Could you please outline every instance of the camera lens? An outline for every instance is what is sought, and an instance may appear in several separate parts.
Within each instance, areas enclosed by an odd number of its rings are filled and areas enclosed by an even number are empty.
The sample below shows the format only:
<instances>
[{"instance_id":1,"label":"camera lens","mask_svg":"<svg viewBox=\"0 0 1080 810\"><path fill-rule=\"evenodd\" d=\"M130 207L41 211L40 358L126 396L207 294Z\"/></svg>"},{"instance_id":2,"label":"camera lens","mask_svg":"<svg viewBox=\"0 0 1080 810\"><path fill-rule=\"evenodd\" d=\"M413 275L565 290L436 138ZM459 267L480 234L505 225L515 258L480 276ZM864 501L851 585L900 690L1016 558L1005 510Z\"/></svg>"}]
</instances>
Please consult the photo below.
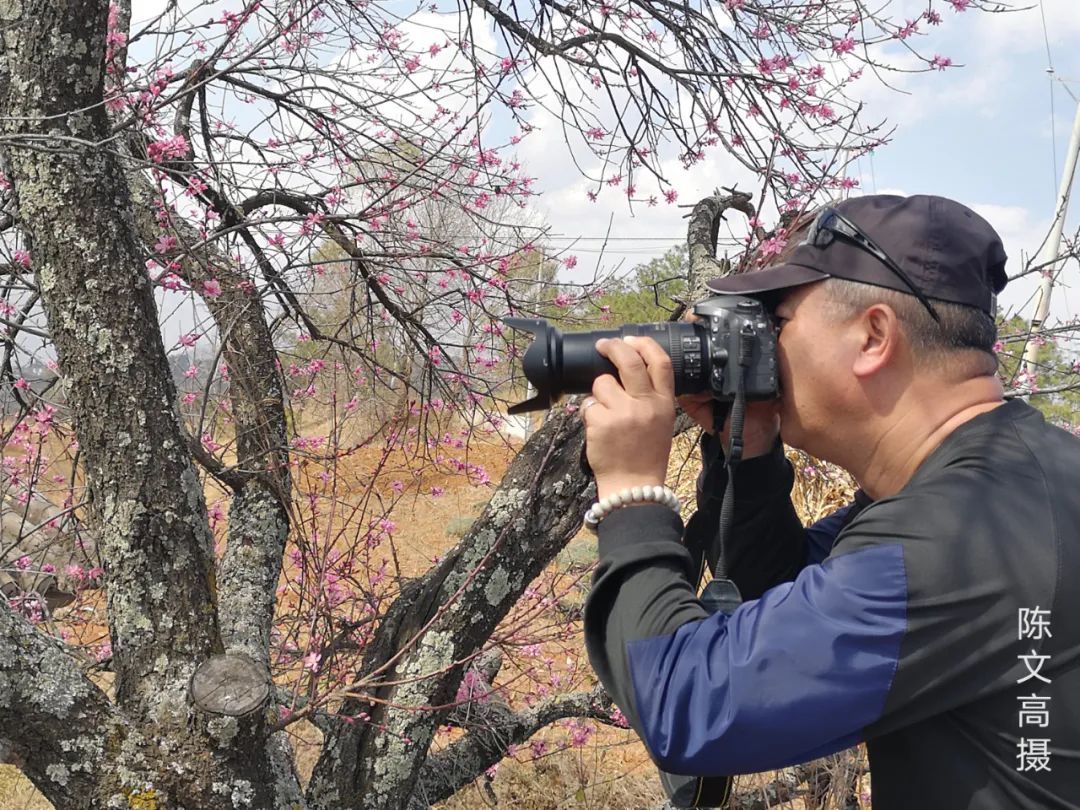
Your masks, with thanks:
<instances>
[{"instance_id":1,"label":"camera lens","mask_svg":"<svg viewBox=\"0 0 1080 810\"><path fill-rule=\"evenodd\" d=\"M676 395L704 391L708 383L703 328L692 323L676 322L625 325L616 330L564 333L541 319L506 318L503 323L513 328L531 332L536 336L523 358L524 374L536 389L536 396L509 409L508 413L513 414L549 408L558 397L565 394L588 393L596 379L603 374L619 375L614 365L596 351L595 344L598 339L637 336L652 337L672 359Z\"/></svg>"}]
</instances>

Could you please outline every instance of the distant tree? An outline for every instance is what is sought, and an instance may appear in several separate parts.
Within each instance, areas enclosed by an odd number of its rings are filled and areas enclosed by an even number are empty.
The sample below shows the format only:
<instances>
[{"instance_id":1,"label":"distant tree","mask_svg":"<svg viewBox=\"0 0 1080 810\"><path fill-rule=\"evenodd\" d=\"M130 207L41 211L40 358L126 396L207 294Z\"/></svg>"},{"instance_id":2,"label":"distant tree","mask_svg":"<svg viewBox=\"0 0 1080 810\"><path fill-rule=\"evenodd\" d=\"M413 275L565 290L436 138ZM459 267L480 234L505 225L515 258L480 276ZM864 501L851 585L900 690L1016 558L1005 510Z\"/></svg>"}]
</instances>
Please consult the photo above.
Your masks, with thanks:
<instances>
[{"instance_id":1,"label":"distant tree","mask_svg":"<svg viewBox=\"0 0 1080 810\"><path fill-rule=\"evenodd\" d=\"M1000 376L1012 395L1026 394L1036 407L1052 422L1075 432L1080 431L1080 355L1073 346L1080 325L1075 322L1051 325L1032 337L1028 321L1019 316L1013 316L1001 324L999 342ZM1023 372L1023 353L1029 339L1037 344L1036 367L1034 375L1029 379Z\"/></svg>"},{"instance_id":2,"label":"distant tree","mask_svg":"<svg viewBox=\"0 0 1080 810\"><path fill-rule=\"evenodd\" d=\"M672 247L662 255L638 266L625 278L606 285L605 292L595 301L606 319L614 324L654 322L667 319L680 302L685 302L688 291L689 263L687 246L683 243Z\"/></svg>"}]
</instances>

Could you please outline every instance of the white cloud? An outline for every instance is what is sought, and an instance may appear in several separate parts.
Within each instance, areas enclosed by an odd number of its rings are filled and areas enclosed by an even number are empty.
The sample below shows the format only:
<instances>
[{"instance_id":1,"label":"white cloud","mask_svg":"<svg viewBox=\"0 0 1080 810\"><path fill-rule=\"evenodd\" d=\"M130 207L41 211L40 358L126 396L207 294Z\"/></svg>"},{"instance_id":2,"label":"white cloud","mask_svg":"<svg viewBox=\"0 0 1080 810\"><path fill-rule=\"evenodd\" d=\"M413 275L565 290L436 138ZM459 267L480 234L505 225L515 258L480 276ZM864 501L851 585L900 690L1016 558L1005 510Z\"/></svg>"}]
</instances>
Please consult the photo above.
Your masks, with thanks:
<instances>
[{"instance_id":1,"label":"white cloud","mask_svg":"<svg viewBox=\"0 0 1080 810\"><path fill-rule=\"evenodd\" d=\"M1049 39L1051 46L1060 45L1073 49L1076 35L1080 33L1080 4L1074 0L1041 0L1041 3L1026 5L1020 10L996 14L980 13L976 15L972 40L985 54L999 54L1003 60L1011 54L1045 50L1045 39ZM1043 13L1046 25L1044 38Z\"/></svg>"}]
</instances>

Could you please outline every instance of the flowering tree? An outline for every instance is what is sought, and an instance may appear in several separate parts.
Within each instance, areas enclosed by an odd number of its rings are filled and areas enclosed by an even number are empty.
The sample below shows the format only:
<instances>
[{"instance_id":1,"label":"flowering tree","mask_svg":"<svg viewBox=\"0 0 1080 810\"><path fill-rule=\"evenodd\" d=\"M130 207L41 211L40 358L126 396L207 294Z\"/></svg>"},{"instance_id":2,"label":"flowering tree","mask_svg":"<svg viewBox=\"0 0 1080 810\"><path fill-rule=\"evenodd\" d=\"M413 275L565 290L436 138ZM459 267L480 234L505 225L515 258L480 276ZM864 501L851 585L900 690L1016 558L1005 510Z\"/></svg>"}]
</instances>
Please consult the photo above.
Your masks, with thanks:
<instances>
[{"instance_id":1,"label":"flowering tree","mask_svg":"<svg viewBox=\"0 0 1080 810\"><path fill-rule=\"evenodd\" d=\"M491 684L512 650L535 656L537 615L557 616L560 635L574 618L568 590L537 579L577 530L592 491L579 463L581 426L561 411L529 440L496 487L481 464L448 453L497 428L515 354L496 317L576 305L594 291L539 295L536 280L553 279L541 234L523 214L535 185L512 152L522 137L562 138L592 184L590 198L616 189L634 204L674 203L677 179L664 172L670 149L689 168L714 149L734 155L760 180L761 196L745 210L798 210L817 196L850 187L843 166L884 140L884 128L860 120L854 87L861 72L942 20L933 0L916 19L894 20L879 3L733 0L713 5L621 0L606 4L468 2L392 8L357 0L171 1L148 18L127 0L0 0L4 47L0 86L0 157L3 161L4 343L4 598L0 603L0 748L57 807L410 807L446 799L546 726L567 717L621 722L603 694L591 688L553 692L518 703L492 697ZM394 510L426 468L490 487L490 500L456 545L417 571L399 564ZM286 732L301 718L322 730L321 754L304 786ZM376 459L345 492L338 486L344 460L368 449ZM555 116L557 131L535 129L540 112ZM981 3L951 0L936 5L959 12ZM926 69L945 69L948 58L925 55Z\"/></svg>"}]
</instances>

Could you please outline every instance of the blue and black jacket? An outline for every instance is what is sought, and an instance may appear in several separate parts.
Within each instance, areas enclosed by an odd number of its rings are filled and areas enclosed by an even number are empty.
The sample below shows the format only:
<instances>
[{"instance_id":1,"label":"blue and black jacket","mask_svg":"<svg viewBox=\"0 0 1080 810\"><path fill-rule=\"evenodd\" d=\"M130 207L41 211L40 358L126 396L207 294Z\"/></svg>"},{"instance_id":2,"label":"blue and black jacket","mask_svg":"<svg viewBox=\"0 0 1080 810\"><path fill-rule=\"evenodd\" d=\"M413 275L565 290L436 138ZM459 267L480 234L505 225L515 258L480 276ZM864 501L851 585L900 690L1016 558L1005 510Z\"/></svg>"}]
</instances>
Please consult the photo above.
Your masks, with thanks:
<instances>
[{"instance_id":1,"label":"blue and black jacket","mask_svg":"<svg viewBox=\"0 0 1080 810\"><path fill-rule=\"evenodd\" d=\"M726 554L730 574L746 600L731 616L707 614L694 593L702 553L710 557L725 477L718 451L705 442L706 466L699 484L699 509L687 526L665 506L641 505L615 510L599 526L599 562L585 612L586 644L594 669L661 769L672 773L723 776L782 768L868 742L874 810L996 810L1080 807L1080 438L1045 423L1039 411L1013 400L960 426L927 458L899 494L872 502L865 496L806 530L801 526L789 499L794 474L779 445L768 455L746 461L736 471L736 515ZM1034 704L1045 711L1020 715Z\"/></svg>"}]
</instances>

